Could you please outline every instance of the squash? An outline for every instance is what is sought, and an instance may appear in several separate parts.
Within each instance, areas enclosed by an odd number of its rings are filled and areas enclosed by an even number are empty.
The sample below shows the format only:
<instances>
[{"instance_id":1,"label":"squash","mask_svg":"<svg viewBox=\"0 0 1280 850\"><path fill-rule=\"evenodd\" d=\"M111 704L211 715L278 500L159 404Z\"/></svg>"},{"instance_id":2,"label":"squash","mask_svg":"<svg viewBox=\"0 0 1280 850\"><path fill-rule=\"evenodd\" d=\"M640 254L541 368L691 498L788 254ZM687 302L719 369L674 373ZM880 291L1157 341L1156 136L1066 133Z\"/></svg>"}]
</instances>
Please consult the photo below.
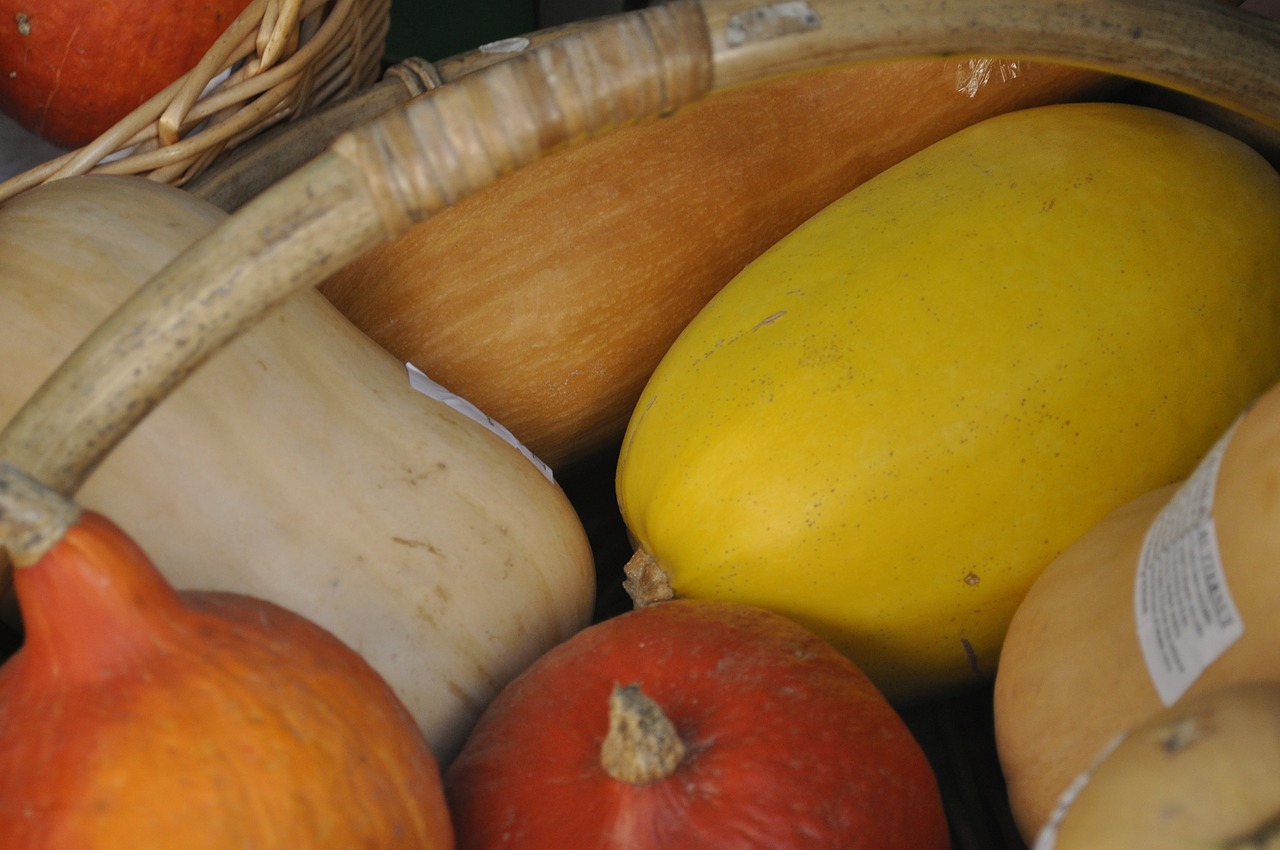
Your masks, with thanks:
<instances>
[{"instance_id":1,"label":"squash","mask_svg":"<svg viewBox=\"0 0 1280 850\"><path fill-rule=\"evenodd\" d=\"M459 848L478 850L501 847L650 850L680 848L943 850L950 844L947 825L933 769L906 725L856 666L806 629L765 609L714 601L680 600L622 614L592 625L543 656L503 690L483 715L444 777Z\"/></svg>"},{"instance_id":2,"label":"squash","mask_svg":"<svg viewBox=\"0 0 1280 850\"><path fill-rule=\"evenodd\" d=\"M668 117L625 128L534 162L365 255L321 284L320 290L369 336L504 423L533 453L558 470L606 450L614 451L642 386L670 343L707 300L750 260L821 207L892 163L974 120L1018 107L1080 97L1116 86L1110 77L1078 69L1026 62L1000 69L979 64L974 72L993 75L984 85L962 80L970 93L957 91L961 62L929 61L889 63L793 75L713 95Z\"/></svg>"},{"instance_id":3,"label":"squash","mask_svg":"<svg viewBox=\"0 0 1280 850\"><path fill-rule=\"evenodd\" d=\"M1280 677L1280 487L1280 387L1270 388L1207 454L1189 483L1161 488L1130 501L1091 528L1055 560L1035 582L1011 622L993 693L997 748L1008 785L1011 808L1024 836L1032 836L1045 824L1060 794L1109 740L1162 709L1231 683ZM1201 553L1205 580L1221 584L1221 621L1204 621L1204 639L1187 644L1174 643L1186 673L1172 675L1162 662L1151 663L1139 633L1170 635L1168 629L1154 630L1155 614L1138 617L1139 587L1169 587L1150 580L1154 576L1178 577L1180 570L1150 559L1140 574L1140 557L1154 555L1146 539L1165 539L1169 527L1204 536L1212 532L1215 543L1186 550ZM1183 615L1187 597L1174 592L1175 604L1152 607L1154 613ZM1162 516L1159 537L1151 528Z\"/></svg>"},{"instance_id":4,"label":"squash","mask_svg":"<svg viewBox=\"0 0 1280 850\"><path fill-rule=\"evenodd\" d=\"M88 0L58 0L37 5L18 0L0 1L0 17L7 25L0 29L0 112L27 131L65 150L87 145L198 65L237 17L245 11L251 0L152 0L145 14L131 14L112 4Z\"/></svg>"},{"instance_id":5,"label":"squash","mask_svg":"<svg viewBox=\"0 0 1280 850\"><path fill-rule=\"evenodd\" d=\"M388 686L358 654L312 623L270 603L233 593L176 593L132 540L112 520L44 492L6 464L0 470L0 539L17 564L14 581L27 630L24 645L0 667L0 834L10 849L175 847L210 850L269 847L345 850L355 847L448 850L454 845L437 763L414 720Z\"/></svg>"},{"instance_id":6,"label":"squash","mask_svg":"<svg viewBox=\"0 0 1280 850\"><path fill-rule=\"evenodd\" d=\"M357 331L318 293L306 289L190 377L107 457L77 496L81 502L124 525L180 589L232 590L265 598L311 619L357 650L396 688L445 762L492 694L529 662L590 621L596 576L588 538L564 492L514 448L486 428L411 388L405 367ZM42 380L104 316L173 256L226 217L225 213L175 188L126 177L86 176L49 183L0 207L0 307L7 329L0 342L7 368L0 380L0 417L12 415Z\"/></svg>"},{"instance_id":7,"label":"squash","mask_svg":"<svg viewBox=\"0 0 1280 850\"><path fill-rule=\"evenodd\" d=\"M729 599L768 607L793 617L847 652L895 702L918 699L994 675L1008 621L1037 574L1063 549L1116 506L1148 489L1183 478L1224 426L1280 374L1280 176L1256 153L1229 136L1175 115L1122 104L1061 104L1008 113L969 127L878 175L797 229L745 270L710 302L665 355L635 408L617 466L620 510L637 548L627 584L637 605L669 595Z\"/></svg>"},{"instance_id":8,"label":"squash","mask_svg":"<svg viewBox=\"0 0 1280 850\"><path fill-rule=\"evenodd\" d=\"M1275 846L1280 829L1275 811L1280 789L1280 680L1260 680L1217 687L1164 710L1119 735L1062 800L1053 821L1037 839L1036 850L1144 850L1155 847L1171 850L1237 850Z\"/></svg>"}]
</instances>

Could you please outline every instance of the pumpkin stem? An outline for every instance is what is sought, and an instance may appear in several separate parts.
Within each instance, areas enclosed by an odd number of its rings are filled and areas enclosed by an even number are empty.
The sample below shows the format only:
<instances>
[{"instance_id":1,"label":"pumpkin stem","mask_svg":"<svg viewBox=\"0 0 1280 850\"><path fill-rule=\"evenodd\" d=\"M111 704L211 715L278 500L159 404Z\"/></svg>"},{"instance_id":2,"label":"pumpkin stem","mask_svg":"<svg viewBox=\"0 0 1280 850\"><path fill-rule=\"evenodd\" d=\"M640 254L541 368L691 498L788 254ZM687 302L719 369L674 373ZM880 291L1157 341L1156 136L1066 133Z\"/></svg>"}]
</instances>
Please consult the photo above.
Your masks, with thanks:
<instances>
[{"instance_id":1,"label":"pumpkin stem","mask_svg":"<svg viewBox=\"0 0 1280 850\"><path fill-rule=\"evenodd\" d=\"M676 597L668 575L650 554L638 548L623 568L626 578L623 583L623 587L631 599L635 608L641 608Z\"/></svg>"},{"instance_id":2,"label":"pumpkin stem","mask_svg":"<svg viewBox=\"0 0 1280 850\"><path fill-rule=\"evenodd\" d=\"M0 461L0 548L7 551L16 566L28 566L35 563L64 536L69 528L77 522L81 511L76 503L40 483L7 461Z\"/></svg>"},{"instance_id":3,"label":"pumpkin stem","mask_svg":"<svg viewBox=\"0 0 1280 850\"><path fill-rule=\"evenodd\" d=\"M670 776L684 757L686 748L674 726L656 703L641 691L637 683L625 686L615 685L609 699L609 729L601 748L601 765L612 778L635 785L644 785Z\"/></svg>"}]
</instances>

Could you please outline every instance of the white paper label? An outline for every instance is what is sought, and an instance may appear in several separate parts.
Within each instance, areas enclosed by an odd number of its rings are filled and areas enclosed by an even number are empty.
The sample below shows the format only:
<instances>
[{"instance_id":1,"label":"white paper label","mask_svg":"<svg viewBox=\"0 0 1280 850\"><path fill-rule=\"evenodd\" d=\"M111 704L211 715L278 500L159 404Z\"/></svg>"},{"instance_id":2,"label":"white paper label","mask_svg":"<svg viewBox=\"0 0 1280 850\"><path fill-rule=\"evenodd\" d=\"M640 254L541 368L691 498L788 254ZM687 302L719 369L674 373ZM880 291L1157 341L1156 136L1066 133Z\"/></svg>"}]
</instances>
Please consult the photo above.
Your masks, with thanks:
<instances>
[{"instance_id":1,"label":"white paper label","mask_svg":"<svg viewBox=\"0 0 1280 850\"><path fill-rule=\"evenodd\" d=\"M405 363L411 387L427 396L445 403L449 407L482 425L500 437L514 447L537 467L548 480L554 482L553 471L520 442L512 433L498 422L485 414L469 401L451 392L434 381L411 363Z\"/></svg>"},{"instance_id":2,"label":"white paper label","mask_svg":"<svg viewBox=\"0 0 1280 850\"><path fill-rule=\"evenodd\" d=\"M1128 730L1115 736L1096 757L1093 763L1069 785L1061 795L1047 821L1036 837L1032 850L1054 850L1061 825L1073 803L1089 782L1097 770L1128 736Z\"/></svg>"},{"instance_id":3,"label":"white paper label","mask_svg":"<svg viewBox=\"0 0 1280 850\"><path fill-rule=\"evenodd\" d=\"M1232 425L1152 523L1140 552L1135 585L1134 602L1138 636L1150 677L1166 707L1174 703L1212 662L1243 635L1244 625L1226 582L1212 513L1216 481L1223 456L1236 424Z\"/></svg>"}]
</instances>

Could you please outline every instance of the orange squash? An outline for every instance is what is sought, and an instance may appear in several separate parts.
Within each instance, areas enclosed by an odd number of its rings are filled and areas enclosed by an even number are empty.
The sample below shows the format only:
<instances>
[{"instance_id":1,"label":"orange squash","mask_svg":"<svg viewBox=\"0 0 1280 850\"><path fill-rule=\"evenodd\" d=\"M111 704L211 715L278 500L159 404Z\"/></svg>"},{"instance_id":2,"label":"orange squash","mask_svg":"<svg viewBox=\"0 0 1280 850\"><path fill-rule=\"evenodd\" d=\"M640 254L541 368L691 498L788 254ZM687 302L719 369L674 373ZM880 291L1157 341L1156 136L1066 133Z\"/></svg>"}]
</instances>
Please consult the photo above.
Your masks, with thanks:
<instances>
[{"instance_id":1,"label":"orange squash","mask_svg":"<svg viewBox=\"0 0 1280 850\"><path fill-rule=\"evenodd\" d=\"M1110 78L1073 68L1023 62L1007 80L997 69L987 83L959 92L956 63L933 60L881 64L795 75L718 93L672 116L619 130L536 161L369 253L322 284L319 289L362 330L402 361L409 361L507 426L533 453L558 470L618 441L647 378L684 325L744 265L823 206L903 157L979 119L1017 108L1086 96L1114 85Z\"/></svg>"},{"instance_id":2,"label":"orange squash","mask_svg":"<svg viewBox=\"0 0 1280 850\"><path fill-rule=\"evenodd\" d=\"M497 696L446 773L446 789L460 848L479 850L502 847L548 850L696 848L782 850L945 850L950 840L938 787L930 765L909 729L867 677L831 646L791 620L759 608L728 602L676 600L625 613L591 626L543 656Z\"/></svg>"},{"instance_id":3,"label":"orange squash","mask_svg":"<svg viewBox=\"0 0 1280 850\"><path fill-rule=\"evenodd\" d=\"M449 850L452 836L436 761L413 719L385 682L357 654L317 625L273 604L233 593L176 593L124 531L100 514L60 505L49 541L28 557L26 504L13 498L15 476L0 478L0 540L18 563L13 580L26 626L25 643L0 669L0 837L13 850L181 847L185 850L229 850L249 847L426 850Z\"/></svg>"}]
</instances>

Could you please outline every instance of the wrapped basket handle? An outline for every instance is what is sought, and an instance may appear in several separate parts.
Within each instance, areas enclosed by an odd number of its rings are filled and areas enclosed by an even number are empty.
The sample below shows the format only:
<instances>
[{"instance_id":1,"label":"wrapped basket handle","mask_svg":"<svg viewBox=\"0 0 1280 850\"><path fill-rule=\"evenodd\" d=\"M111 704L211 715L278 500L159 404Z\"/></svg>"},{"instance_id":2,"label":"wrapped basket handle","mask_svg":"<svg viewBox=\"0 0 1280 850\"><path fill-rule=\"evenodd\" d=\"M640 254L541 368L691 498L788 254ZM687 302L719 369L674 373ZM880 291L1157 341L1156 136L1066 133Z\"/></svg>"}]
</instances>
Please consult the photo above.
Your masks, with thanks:
<instances>
[{"instance_id":1,"label":"wrapped basket handle","mask_svg":"<svg viewBox=\"0 0 1280 850\"><path fill-rule=\"evenodd\" d=\"M1016 57L1061 62L1143 80L1215 102L1280 129L1280 25L1211 0L906 0L896 3L824 0L766 3L749 0L683 0L601 19L518 57L470 73L338 138L327 152L272 186L171 262L83 341L0 433L0 456L56 492L71 496L118 442L192 370L296 291L316 284L369 249L548 151L624 124L676 109L711 92L777 75L861 62L944 56Z\"/></svg>"}]
</instances>

